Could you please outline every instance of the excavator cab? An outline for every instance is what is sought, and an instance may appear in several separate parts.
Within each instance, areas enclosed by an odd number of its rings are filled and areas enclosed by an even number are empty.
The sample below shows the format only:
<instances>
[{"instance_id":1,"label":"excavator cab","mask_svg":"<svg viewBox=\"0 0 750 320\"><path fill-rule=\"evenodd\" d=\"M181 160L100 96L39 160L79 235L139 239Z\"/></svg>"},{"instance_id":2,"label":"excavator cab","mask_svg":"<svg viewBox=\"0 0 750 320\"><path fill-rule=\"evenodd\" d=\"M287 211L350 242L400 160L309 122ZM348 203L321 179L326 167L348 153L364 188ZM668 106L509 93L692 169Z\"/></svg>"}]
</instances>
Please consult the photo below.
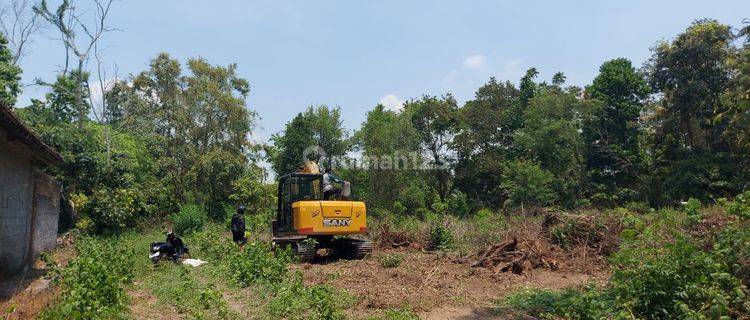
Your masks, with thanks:
<instances>
[{"instance_id":1,"label":"excavator cab","mask_svg":"<svg viewBox=\"0 0 750 320\"><path fill-rule=\"evenodd\" d=\"M290 247L295 254L303 261L310 261L314 259L318 249L330 249L336 254L344 258L357 259L362 258L372 251L372 242L362 236L367 233L366 220L366 207L364 202L359 201L337 199L325 200L323 194L323 175L319 171L316 165L306 164L305 169L279 178L277 211L276 216L272 223L273 241L276 247ZM306 241L312 238L316 241Z\"/></svg>"}]
</instances>

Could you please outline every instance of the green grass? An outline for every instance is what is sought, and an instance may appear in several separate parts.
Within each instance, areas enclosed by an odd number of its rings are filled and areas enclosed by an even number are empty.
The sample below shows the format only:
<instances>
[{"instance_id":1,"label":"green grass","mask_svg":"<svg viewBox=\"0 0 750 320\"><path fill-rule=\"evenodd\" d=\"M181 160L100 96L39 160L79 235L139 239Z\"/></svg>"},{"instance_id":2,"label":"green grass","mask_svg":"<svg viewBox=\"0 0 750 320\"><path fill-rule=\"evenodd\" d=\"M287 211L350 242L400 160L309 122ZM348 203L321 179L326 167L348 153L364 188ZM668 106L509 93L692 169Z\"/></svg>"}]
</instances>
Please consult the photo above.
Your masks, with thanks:
<instances>
[{"instance_id":1,"label":"green grass","mask_svg":"<svg viewBox=\"0 0 750 320\"><path fill-rule=\"evenodd\" d=\"M310 286L304 285L299 274L289 274L287 266L291 259L287 254L276 256L270 251L270 245L253 239L242 250L231 242L223 225L207 224L203 229L182 238L191 249L191 255L209 263L196 268L164 261L155 267L147 258L149 242L163 240L163 231L157 230L142 234L128 233L119 237L91 237L80 240L76 245L78 255L64 268L58 267L52 272L62 289L61 298L40 316L44 319L130 319L130 306L144 301L130 301L127 293L131 290L139 290L155 298L158 310L148 310L152 312L176 313L187 319L274 319L278 318L295 319L344 319L343 310L352 304L354 298L348 293L339 291L327 286L316 285ZM229 306L229 301L235 302L240 310L235 310Z\"/></svg>"}]
</instances>

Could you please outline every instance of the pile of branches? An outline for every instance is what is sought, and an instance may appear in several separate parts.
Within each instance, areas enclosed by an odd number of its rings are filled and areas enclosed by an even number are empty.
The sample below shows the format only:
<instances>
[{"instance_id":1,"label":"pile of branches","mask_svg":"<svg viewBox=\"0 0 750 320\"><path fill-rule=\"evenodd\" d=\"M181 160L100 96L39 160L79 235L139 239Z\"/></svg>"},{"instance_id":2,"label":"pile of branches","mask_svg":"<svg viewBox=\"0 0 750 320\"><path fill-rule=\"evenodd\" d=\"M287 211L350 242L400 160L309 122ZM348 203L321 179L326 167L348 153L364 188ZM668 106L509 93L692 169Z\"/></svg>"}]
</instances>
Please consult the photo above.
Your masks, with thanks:
<instances>
[{"instance_id":1,"label":"pile of branches","mask_svg":"<svg viewBox=\"0 0 750 320\"><path fill-rule=\"evenodd\" d=\"M606 256L616 251L619 246L619 236L622 226L618 219L614 219L592 215L578 215L557 213L546 215L542 224L542 232L545 236L550 238L551 242L556 244L567 250L576 247L583 247L591 249L594 254Z\"/></svg>"},{"instance_id":2,"label":"pile of branches","mask_svg":"<svg viewBox=\"0 0 750 320\"><path fill-rule=\"evenodd\" d=\"M519 245L518 239L514 237L499 244L493 245L483 250L474 255L474 261L471 266L478 267L492 268L495 273L510 271L515 274L521 274L529 270L540 268L555 270L559 268L559 262L545 253L542 244L526 242Z\"/></svg>"},{"instance_id":3,"label":"pile of branches","mask_svg":"<svg viewBox=\"0 0 750 320\"><path fill-rule=\"evenodd\" d=\"M423 247L424 240L422 234L419 232L407 232L402 230L398 230L390 223L381 223L379 226L371 235L378 247L383 248L397 248L401 247L418 248Z\"/></svg>"}]
</instances>

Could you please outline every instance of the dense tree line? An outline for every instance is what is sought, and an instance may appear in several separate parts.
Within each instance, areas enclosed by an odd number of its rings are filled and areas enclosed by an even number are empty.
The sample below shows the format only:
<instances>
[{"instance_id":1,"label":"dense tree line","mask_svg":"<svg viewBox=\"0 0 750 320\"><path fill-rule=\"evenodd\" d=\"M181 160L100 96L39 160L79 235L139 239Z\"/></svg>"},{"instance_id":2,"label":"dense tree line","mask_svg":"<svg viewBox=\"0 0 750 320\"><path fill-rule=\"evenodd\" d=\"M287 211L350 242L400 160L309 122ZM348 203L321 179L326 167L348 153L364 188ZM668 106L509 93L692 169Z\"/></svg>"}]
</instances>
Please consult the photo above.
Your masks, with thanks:
<instances>
[{"instance_id":1,"label":"dense tree line","mask_svg":"<svg viewBox=\"0 0 750 320\"><path fill-rule=\"evenodd\" d=\"M539 70L531 67L517 84L492 78L476 90L474 98L460 105L452 95L424 96L406 102L401 110L392 111L379 104L369 111L360 129L350 132L343 128L340 107L312 106L297 115L263 147L247 139L258 118L245 104L250 88L248 81L237 76L236 65L216 66L202 59L189 59L185 65L163 53L152 59L147 70L107 84L99 100L93 97L92 71L99 78L102 70L88 70L85 63L64 69L49 86L49 94L15 111L37 132L64 155L65 165L50 170L64 183L65 197L75 205L81 222L100 232L128 227L142 217L174 212L182 203L202 203L214 219L223 220L227 205L242 202L267 211L273 201L273 185L264 184L261 160L265 157L278 176L294 171L304 158L312 155L323 167L339 167L340 174L354 183L355 193L366 200L371 208L383 208L403 214L422 214L428 211L450 211L462 216L482 207L525 211L541 206L615 206L635 202L661 207L694 198L707 202L747 190L750 158L750 26L739 30L712 20L696 21L674 39L656 44L649 60L640 69L623 57L602 63L597 75L587 87L566 86L564 73L555 73L549 82L539 80ZM20 91L20 70L5 39L0 36L0 98L4 106L12 105ZM34 10L43 15L47 7L39 6Z\"/></svg>"},{"instance_id":2,"label":"dense tree line","mask_svg":"<svg viewBox=\"0 0 750 320\"><path fill-rule=\"evenodd\" d=\"M420 165L407 168L380 164L368 168L344 166L339 170L358 187L359 194L373 206L408 213L448 206L521 209L538 206L578 207L587 205L613 206L636 202L657 206L671 205L692 198L708 202L724 197L731 197L748 188L750 85L750 27L737 30L713 20L698 20L673 40L658 42L650 58L640 69L623 57L604 62L591 84L585 87L565 86L565 74L555 73L550 82L538 80L537 68L530 68L517 84L492 78L477 90L473 99L460 106L450 94L441 97L426 96L408 101L400 111L390 111L379 105L369 112L360 129L347 138L338 116L339 110L321 106L300 114L286 126L285 131L274 137L271 158L278 175L290 172L300 160L303 149L311 145L335 146L328 155L337 159L394 156L418 153ZM301 123L319 123L324 125L313 130ZM319 117L335 120L322 123Z\"/></svg>"}]
</instances>

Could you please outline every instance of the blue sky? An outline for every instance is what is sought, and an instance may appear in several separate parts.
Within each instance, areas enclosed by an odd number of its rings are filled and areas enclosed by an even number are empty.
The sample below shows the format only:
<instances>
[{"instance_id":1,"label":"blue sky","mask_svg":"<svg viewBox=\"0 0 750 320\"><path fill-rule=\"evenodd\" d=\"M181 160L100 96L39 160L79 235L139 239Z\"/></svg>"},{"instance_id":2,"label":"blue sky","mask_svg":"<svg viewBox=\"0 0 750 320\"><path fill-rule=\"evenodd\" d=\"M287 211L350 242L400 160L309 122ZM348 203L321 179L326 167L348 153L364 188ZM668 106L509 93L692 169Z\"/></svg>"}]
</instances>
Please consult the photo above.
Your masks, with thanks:
<instances>
[{"instance_id":1,"label":"blue sky","mask_svg":"<svg viewBox=\"0 0 750 320\"><path fill-rule=\"evenodd\" d=\"M116 3L109 24L123 31L106 34L104 58L110 70L117 69L120 77L146 69L149 61L160 52L166 52L181 60L200 56L215 64L239 63L239 74L250 81L252 90L247 105L261 116L255 139L264 140L283 129L284 124L309 105L322 104L341 107L345 125L349 130L358 128L368 111L381 100L396 109L398 102L428 94L437 95L451 92L462 102L472 97L476 88L492 77L515 82L528 67L535 66L541 72L540 79L547 80L557 71L565 72L569 84L587 85L595 75L602 62L619 57L631 59L638 67L649 57L649 49L660 39L671 39L696 19L708 17L736 26L750 16L750 1L458 1L271 1L123 0ZM24 83L37 78L52 80L63 61L62 44L51 39L55 33L48 32L33 42L33 52L22 61ZM30 98L44 95L44 89L28 87L19 101L20 106L27 104Z\"/></svg>"}]
</instances>

